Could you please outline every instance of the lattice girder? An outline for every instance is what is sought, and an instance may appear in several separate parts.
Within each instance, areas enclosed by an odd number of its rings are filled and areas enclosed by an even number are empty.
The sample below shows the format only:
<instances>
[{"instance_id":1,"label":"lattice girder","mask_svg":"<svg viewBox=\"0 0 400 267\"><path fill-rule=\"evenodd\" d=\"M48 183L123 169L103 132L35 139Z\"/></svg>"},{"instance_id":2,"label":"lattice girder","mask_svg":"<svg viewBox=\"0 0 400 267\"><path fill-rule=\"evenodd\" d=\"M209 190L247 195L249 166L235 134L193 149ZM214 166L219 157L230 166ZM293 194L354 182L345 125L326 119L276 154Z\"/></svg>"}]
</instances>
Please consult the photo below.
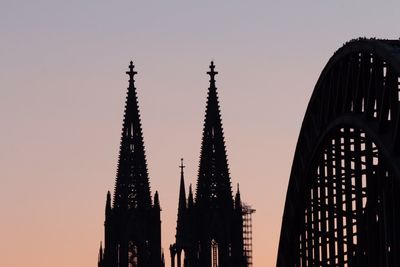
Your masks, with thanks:
<instances>
[{"instance_id":1,"label":"lattice girder","mask_svg":"<svg viewBox=\"0 0 400 267\"><path fill-rule=\"evenodd\" d=\"M284 211L278 255L277 266L400 266L400 196L395 195L400 183L400 162L399 155L400 147L399 124L400 118L399 107L400 41L376 40L359 39L346 44L333 55L322 72L316 85L305 115L299 137L293 162Z\"/></svg>"}]
</instances>

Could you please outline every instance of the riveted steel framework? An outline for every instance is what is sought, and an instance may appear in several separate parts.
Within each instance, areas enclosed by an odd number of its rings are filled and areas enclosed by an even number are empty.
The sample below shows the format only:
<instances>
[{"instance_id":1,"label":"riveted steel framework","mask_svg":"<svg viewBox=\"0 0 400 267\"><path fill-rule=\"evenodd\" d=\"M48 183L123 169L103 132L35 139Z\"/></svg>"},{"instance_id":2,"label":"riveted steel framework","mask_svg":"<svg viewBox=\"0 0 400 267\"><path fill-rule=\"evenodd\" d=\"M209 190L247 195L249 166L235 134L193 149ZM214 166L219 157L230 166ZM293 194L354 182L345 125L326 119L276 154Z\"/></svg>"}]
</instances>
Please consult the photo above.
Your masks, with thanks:
<instances>
[{"instance_id":1,"label":"riveted steel framework","mask_svg":"<svg viewBox=\"0 0 400 267\"><path fill-rule=\"evenodd\" d=\"M394 40L359 39L347 43L334 54L322 72L314 90L306 112L296 148L285 204L278 255L277 266L400 266L400 170L400 101L399 79L400 69L400 41Z\"/></svg>"}]
</instances>

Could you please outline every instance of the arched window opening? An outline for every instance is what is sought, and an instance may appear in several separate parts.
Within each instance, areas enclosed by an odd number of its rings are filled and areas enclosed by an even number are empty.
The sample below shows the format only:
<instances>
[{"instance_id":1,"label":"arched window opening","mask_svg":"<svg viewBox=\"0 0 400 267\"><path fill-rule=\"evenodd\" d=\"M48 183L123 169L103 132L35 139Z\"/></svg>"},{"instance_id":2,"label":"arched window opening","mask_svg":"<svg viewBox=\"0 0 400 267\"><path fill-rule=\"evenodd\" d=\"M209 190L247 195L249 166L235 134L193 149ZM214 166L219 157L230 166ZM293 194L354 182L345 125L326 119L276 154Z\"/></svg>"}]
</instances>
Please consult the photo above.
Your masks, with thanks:
<instances>
[{"instance_id":1,"label":"arched window opening","mask_svg":"<svg viewBox=\"0 0 400 267\"><path fill-rule=\"evenodd\" d=\"M120 244L118 244L117 247L117 265L120 266Z\"/></svg>"},{"instance_id":2,"label":"arched window opening","mask_svg":"<svg viewBox=\"0 0 400 267\"><path fill-rule=\"evenodd\" d=\"M182 249L178 255L179 259L178 258L178 262L180 266L177 267L184 267L186 266L185 261L185 251L183 250Z\"/></svg>"},{"instance_id":3,"label":"arched window opening","mask_svg":"<svg viewBox=\"0 0 400 267\"><path fill-rule=\"evenodd\" d=\"M218 255L218 244L215 239L212 239L211 244L211 266L214 267L218 267L219 260Z\"/></svg>"},{"instance_id":4,"label":"arched window opening","mask_svg":"<svg viewBox=\"0 0 400 267\"><path fill-rule=\"evenodd\" d=\"M197 257L197 259L200 259L201 251L202 253L201 245L200 241L198 241Z\"/></svg>"}]
</instances>

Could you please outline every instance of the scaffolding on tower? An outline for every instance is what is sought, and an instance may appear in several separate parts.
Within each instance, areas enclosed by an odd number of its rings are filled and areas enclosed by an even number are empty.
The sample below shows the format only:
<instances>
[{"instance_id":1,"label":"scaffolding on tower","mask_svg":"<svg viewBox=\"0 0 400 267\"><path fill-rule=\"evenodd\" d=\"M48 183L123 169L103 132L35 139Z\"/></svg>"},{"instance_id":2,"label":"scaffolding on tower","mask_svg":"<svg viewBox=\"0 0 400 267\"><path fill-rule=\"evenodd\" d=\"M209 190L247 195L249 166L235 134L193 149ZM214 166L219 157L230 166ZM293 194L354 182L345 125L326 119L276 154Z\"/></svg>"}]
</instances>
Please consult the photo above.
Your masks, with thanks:
<instances>
[{"instance_id":1,"label":"scaffolding on tower","mask_svg":"<svg viewBox=\"0 0 400 267\"><path fill-rule=\"evenodd\" d=\"M248 267L252 267L253 266L252 257L252 215L256 210L251 207L251 206L244 203L242 205L243 226L243 238L244 254L246 258Z\"/></svg>"}]
</instances>

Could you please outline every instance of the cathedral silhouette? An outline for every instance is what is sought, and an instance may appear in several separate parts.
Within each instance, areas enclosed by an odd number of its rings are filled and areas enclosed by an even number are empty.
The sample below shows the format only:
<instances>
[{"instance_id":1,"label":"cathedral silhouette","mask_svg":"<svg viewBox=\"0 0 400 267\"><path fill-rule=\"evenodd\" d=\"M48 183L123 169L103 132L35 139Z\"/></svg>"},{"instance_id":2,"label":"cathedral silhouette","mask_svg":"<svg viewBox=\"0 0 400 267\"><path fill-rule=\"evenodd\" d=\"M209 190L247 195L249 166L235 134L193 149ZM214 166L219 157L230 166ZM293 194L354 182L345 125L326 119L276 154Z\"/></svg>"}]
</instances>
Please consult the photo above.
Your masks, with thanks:
<instances>
[{"instance_id":1,"label":"cathedral silhouette","mask_svg":"<svg viewBox=\"0 0 400 267\"><path fill-rule=\"evenodd\" d=\"M233 197L217 91L215 77L215 65L211 61L209 74L210 78L200 157L200 161L197 182L196 195L193 196L191 184L187 198L185 187L183 158L180 166L181 172L177 222L175 243L170 246L171 267L251 267L252 263L251 215L255 210L242 203L238 185L235 197ZM113 203L111 204L111 193L107 192L105 212L105 223L104 248L100 244L98 267L165 267L164 253L161 248L161 228L159 196L157 190L152 200L150 189L140 117L134 77L137 73L131 60L127 73L129 77L129 83L124 116Z\"/></svg>"}]
</instances>

